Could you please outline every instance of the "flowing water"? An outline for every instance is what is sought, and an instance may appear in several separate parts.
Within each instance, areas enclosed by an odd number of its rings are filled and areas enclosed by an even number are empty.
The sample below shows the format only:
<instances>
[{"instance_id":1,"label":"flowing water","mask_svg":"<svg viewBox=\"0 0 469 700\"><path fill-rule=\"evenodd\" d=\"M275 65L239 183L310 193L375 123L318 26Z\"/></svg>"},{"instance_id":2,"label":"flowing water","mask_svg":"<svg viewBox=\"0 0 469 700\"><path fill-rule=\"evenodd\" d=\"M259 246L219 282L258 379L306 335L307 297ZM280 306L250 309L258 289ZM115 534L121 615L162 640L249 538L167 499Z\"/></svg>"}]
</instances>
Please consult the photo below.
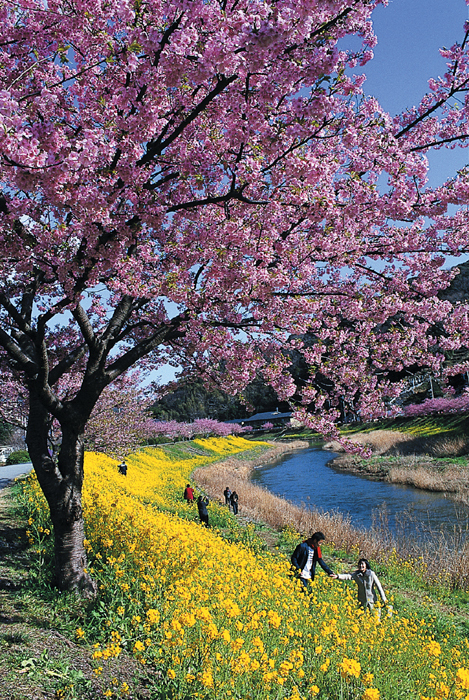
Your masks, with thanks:
<instances>
[{"instance_id":1,"label":"flowing water","mask_svg":"<svg viewBox=\"0 0 469 700\"><path fill-rule=\"evenodd\" d=\"M350 515L352 526L368 529L380 519L385 518L390 530L395 534L405 527L424 532L449 532L457 525L463 527L469 515L469 508L456 504L439 493L425 491L411 487L372 480L336 469L326 465L335 455L330 452L315 448L310 448L291 453L270 464L256 469L252 477L253 482L262 485L272 492L300 506L313 509Z\"/></svg>"}]
</instances>

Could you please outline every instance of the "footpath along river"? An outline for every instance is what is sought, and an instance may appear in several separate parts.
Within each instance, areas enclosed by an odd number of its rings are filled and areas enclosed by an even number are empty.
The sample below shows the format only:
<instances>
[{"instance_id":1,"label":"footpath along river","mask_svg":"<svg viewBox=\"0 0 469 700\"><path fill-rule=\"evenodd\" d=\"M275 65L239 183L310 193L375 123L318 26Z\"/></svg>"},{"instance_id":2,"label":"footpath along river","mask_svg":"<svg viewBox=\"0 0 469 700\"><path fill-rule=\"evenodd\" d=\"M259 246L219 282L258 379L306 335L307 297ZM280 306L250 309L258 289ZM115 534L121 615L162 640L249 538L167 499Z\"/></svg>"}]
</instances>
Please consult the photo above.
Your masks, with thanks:
<instances>
[{"instance_id":1,"label":"footpath along river","mask_svg":"<svg viewBox=\"0 0 469 700\"><path fill-rule=\"evenodd\" d=\"M4 488L10 484L12 480L21 475L28 473L32 470L32 463L26 463L22 464L5 466L0 464L0 489Z\"/></svg>"},{"instance_id":2,"label":"footpath along river","mask_svg":"<svg viewBox=\"0 0 469 700\"><path fill-rule=\"evenodd\" d=\"M400 531L399 523L406 524L406 528L413 531L421 530L420 534L427 532L451 532L455 525L465 525L469 516L469 508L456 503L441 494L370 479L335 469L327 464L335 455L329 451L313 448L286 454L276 461L255 470L251 477L253 482L263 486L273 493L301 506L350 515L352 526L368 529L379 519L379 512L386 513L389 529L395 534Z\"/></svg>"}]
</instances>

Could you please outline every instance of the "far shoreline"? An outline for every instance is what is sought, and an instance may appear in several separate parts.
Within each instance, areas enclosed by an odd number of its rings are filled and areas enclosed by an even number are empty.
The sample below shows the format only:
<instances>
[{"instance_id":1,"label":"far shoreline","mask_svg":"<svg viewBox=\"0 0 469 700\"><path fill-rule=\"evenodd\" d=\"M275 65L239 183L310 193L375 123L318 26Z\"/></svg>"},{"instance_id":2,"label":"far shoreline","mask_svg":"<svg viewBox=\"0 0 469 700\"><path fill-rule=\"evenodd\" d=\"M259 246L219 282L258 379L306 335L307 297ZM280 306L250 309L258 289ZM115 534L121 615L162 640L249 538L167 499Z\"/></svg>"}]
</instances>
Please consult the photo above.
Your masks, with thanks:
<instances>
[{"instance_id":1,"label":"far shoreline","mask_svg":"<svg viewBox=\"0 0 469 700\"><path fill-rule=\"evenodd\" d=\"M420 446L413 437L399 431L387 430L377 430L370 432L357 433L352 436L352 441L372 450L370 457L362 457L356 454L348 453L336 442L325 443L324 449L339 453L328 462L333 469L357 475L375 481L380 481L412 487L422 491L441 493L444 497L469 506L469 456L460 460L453 458L450 454L444 457L432 456L425 448L425 440Z\"/></svg>"},{"instance_id":2,"label":"far shoreline","mask_svg":"<svg viewBox=\"0 0 469 700\"><path fill-rule=\"evenodd\" d=\"M356 433L353 437L353 441L371 447L373 452L368 458L346 452L337 442L323 442L321 446L315 439L302 439L300 435L294 440L276 443L280 448L279 453L268 457L261 463L254 462L250 467L251 472L268 465L290 452L301 449L315 448L336 453L325 465L336 471L347 473L374 481L378 481L405 486L409 486L418 490L431 493L438 493L454 502L469 506L469 457L466 465L456 465L449 459L436 458L424 451L401 455L398 450L410 442L409 436L401 432L390 430L377 430L373 432ZM379 446L380 441L384 443L385 450L381 452Z\"/></svg>"}]
</instances>

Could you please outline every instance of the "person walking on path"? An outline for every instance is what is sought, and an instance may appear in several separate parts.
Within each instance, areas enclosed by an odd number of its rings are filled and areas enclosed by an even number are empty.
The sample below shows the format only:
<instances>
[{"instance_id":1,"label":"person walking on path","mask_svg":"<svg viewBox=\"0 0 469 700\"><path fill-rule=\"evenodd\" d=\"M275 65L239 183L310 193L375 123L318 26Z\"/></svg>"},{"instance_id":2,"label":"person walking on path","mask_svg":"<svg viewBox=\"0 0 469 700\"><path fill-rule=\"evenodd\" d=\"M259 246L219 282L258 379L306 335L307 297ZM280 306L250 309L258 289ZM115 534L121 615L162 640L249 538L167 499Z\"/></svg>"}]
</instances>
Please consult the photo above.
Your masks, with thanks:
<instances>
[{"instance_id":1,"label":"person walking on path","mask_svg":"<svg viewBox=\"0 0 469 700\"><path fill-rule=\"evenodd\" d=\"M233 510L233 514L237 515L238 513L238 495L236 491L231 492L230 500L231 506Z\"/></svg>"},{"instance_id":2,"label":"person walking on path","mask_svg":"<svg viewBox=\"0 0 469 700\"><path fill-rule=\"evenodd\" d=\"M330 576L334 575L332 571L327 564L323 561L320 544L326 539L322 532L314 532L308 539L297 545L291 557L291 562L296 575L305 588L310 591L310 582L314 580L316 567L317 563Z\"/></svg>"},{"instance_id":3,"label":"person walking on path","mask_svg":"<svg viewBox=\"0 0 469 700\"><path fill-rule=\"evenodd\" d=\"M209 527L209 522L208 511L207 506L209 502L209 499L200 495L197 500L197 504L200 521L206 526L204 527Z\"/></svg>"},{"instance_id":4,"label":"person walking on path","mask_svg":"<svg viewBox=\"0 0 469 700\"><path fill-rule=\"evenodd\" d=\"M230 507L231 491L228 486L227 486L223 492L223 493L225 500L225 506L226 504L229 508Z\"/></svg>"},{"instance_id":5,"label":"person walking on path","mask_svg":"<svg viewBox=\"0 0 469 700\"><path fill-rule=\"evenodd\" d=\"M354 572L350 574L333 574L332 578L343 580L353 580L357 583L358 591L358 601L361 607L366 610L373 610L378 598L376 591L378 591L383 603L387 604L387 599L382 586L377 575L371 568L367 559L361 558L358 563L358 569Z\"/></svg>"},{"instance_id":6,"label":"person walking on path","mask_svg":"<svg viewBox=\"0 0 469 700\"><path fill-rule=\"evenodd\" d=\"M188 504L193 504L194 500L194 493L193 488L189 485L191 484L187 484L184 491L184 498Z\"/></svg>"}]
</instances>

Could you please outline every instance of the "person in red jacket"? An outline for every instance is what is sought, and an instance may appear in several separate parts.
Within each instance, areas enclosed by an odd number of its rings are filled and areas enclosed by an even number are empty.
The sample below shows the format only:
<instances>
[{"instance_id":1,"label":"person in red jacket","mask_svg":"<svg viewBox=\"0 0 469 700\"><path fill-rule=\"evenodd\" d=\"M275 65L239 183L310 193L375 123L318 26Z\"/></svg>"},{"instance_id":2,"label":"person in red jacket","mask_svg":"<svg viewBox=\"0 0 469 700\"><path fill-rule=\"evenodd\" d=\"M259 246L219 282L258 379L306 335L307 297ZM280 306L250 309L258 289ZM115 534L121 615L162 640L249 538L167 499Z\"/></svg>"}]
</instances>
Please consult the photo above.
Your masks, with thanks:
<instances>
[{"instance_id":1,"label":"person in red jacket","mask_svg":"<svg viewBox=\"0 0 469 700\"><path fill-rule=\"evenodd\" d=\"M193 488L189 485L191 484L187 484L184 491L184 498L187 502L188 504L192 504L194 501L194 493Z\"/></svg>"}]
</instances>

